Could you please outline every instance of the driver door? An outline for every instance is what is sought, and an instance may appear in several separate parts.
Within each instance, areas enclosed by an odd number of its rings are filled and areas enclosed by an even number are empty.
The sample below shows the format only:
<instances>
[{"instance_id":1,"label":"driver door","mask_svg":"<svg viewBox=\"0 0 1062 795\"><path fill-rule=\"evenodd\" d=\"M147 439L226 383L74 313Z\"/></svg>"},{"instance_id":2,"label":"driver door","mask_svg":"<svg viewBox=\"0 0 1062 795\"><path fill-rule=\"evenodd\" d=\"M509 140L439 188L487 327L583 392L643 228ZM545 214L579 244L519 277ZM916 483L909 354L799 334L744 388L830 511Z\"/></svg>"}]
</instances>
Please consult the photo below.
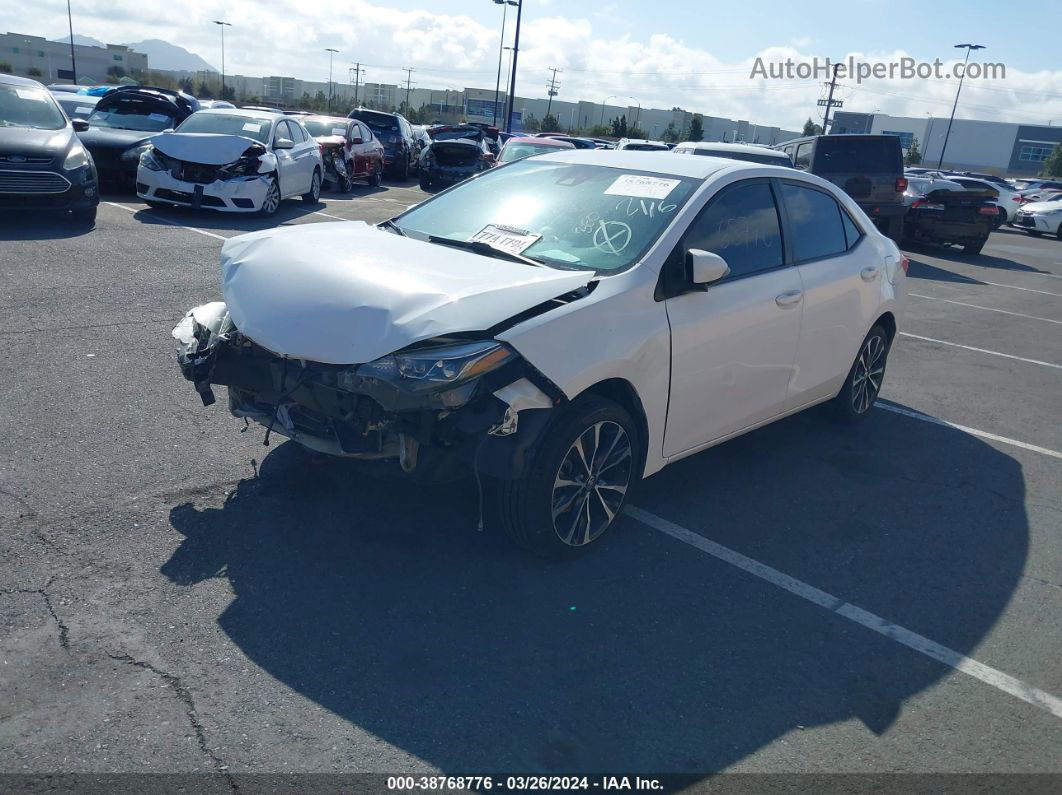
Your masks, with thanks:
<instances>
[{"instance_id":1,"label":"driver door","mask_svg":"<svg viewBox=\"0 0 1062 795\"><path fill-rule=\"evenodd\" d=\"M783 412L788 388L794 373L800 330L803 294L799 274L786 260L774 190L767 179L754 179L728 185L715 195L692 223L665 266L666 308L671 330L671 376L669 404L663 451L665 456L680 455L769 419ZM705 285L692 285L687 266L687 253L691 248L707 251L723 256L731 270L721 280Z\"/></svg>"}]
</instances>

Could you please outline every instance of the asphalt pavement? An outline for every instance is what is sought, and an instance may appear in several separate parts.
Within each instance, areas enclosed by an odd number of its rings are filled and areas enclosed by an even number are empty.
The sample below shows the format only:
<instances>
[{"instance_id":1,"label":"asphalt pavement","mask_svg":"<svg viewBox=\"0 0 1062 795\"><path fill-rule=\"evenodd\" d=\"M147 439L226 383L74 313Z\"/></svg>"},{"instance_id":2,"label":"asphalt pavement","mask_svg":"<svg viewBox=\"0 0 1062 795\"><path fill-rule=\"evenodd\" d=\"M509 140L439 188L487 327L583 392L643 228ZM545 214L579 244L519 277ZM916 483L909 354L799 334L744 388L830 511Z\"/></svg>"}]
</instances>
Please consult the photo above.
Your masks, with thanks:
<instances>
[{"instance_id":1,"label":"asphalt pavement","mask_svg":"<svg viewBox=\"0 0 1062 795\"><path fill-rule=\"evenodd\" d=\"M345 462L318 458L229 416L222 403L206 409L177 369L169 330L190 306L219 298L218 251L224 238L270 225L384 220L425 196L409 184L325 196L318 207L288 201L272 221L187 210L153 210L130 196L107 196L91 232L30 214L0 217L0 698L0 772L422 773L545 772L1062 773L1062 243L1003 228L977 257L938 247L911 251L909 316L891 355L880 406L858 427L838 427L813 409L673 465L636 487L629 513L593 553L559 566L528 560L490 532L478 533L475 485L419 486Z\"/></svg>"}]
</instances>

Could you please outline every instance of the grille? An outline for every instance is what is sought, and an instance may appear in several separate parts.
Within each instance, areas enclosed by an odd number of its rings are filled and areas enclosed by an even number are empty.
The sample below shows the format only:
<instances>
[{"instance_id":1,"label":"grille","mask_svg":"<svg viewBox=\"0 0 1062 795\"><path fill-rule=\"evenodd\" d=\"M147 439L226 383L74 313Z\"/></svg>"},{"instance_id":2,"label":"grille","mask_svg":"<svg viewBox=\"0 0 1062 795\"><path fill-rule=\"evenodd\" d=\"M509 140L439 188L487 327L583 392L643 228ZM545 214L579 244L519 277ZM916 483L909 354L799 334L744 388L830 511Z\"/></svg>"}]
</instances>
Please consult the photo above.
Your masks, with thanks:
<instances>
[{"instance_id":1,"label":"grille","mask_svg":"<svg viewBox=\"0 0 1062 795\"><path fill-rule=\"evenodd\" d=\"M209 184L217 179L218 166L201 164L188 162L182 162L180 169L180 175L178 178L184 181L200 184Z\"/></svg>"},{"instance_id":2,"label":"grille","mask_svg":"<svg viewBox=\"0 0 1062 795\"><path fill-rule=\"evenodd\" d=\"M0 170L0 192L7 193L41 194L62 193L69 189L71 184L66 178L57 173L40 171L22 171Z\"/></svg>"},{"instance_id":3,"label":"grille","mask_svg":"<svg viewBox=\"0 0 1062 795\"><path fill-rule=\"evenodd\" d=\"M15 154L6 154L0 153L0 162L4 162L16 164L47 164L51 162L53 158L46 156L27 156Z\"/></svg>"}]
</instances>

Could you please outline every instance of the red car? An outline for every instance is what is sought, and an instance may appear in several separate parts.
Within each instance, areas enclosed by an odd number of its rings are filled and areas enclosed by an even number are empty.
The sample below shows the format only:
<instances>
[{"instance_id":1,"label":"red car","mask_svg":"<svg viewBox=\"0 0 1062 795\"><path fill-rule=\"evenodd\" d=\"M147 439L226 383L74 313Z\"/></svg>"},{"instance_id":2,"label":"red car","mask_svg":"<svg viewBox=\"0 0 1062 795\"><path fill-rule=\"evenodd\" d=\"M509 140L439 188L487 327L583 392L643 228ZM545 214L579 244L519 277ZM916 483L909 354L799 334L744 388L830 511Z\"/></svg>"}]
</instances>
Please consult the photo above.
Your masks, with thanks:
<instances>
[{"instance_id":1,"label":"red car","mask_svg":"<svg viewBox=\"0 0 1062 795\"><path fill-rule=\"evenodd\" d=\"M365 124L353 119L325 116L306 116L300 120L320 146L325 170L324 181L330 182L343 192L350 192L354 179L364 179L372 186L380 186L384 167L384 146Z\"/></svg>"},{"instance_id":2,"label":"red car","mask_svg":"<svg viewBox=\"0 0 1062 795\"><path fill-rule=\"evenodd\" d=\"M550 138L536 137L512 137L504 144L496 161L496 165L502 165L506 163L532 156L569 149L575 148L571 143Z\"/></svg>"}]
</instances>

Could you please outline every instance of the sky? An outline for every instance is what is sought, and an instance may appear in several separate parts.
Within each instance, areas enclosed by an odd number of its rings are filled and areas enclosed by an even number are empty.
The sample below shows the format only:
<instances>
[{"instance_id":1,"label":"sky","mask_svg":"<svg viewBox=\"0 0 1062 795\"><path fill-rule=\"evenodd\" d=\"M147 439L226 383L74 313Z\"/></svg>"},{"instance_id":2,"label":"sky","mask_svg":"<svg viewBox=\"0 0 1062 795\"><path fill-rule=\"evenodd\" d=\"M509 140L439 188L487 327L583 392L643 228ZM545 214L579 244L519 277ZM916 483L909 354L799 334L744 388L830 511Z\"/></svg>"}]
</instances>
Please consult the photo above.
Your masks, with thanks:
<instances>
[{"instance_id":1,"label":"sky","mask_svg":"<svg viewBox=\"0 0 1062 795\"><path fill-rule=\"evenodd\" d=\"M957 117L1062 124L1062 51L1057 41L1062 4L1054 0L1036 6L1043 25L1030 25L1030 16L996 0L937 0L933 3L902 4L881 0L819 0L692 3L687 0L620 2L616 0L524 0L517 87L519 96L545 97L550 67L558 67L559 99L628 104L683 109L797 130L809 116L820 117L821 79L749 79L754 64L854 56L865 61L952 60L963 54L952 45L965 42L986 45L971 60L1005 64L1006 79L964 81ZM114 43L160 38L189 49L217 66L220 62L219 18L233 23L226 31L226 72L249 75L289 75L308 80L328 80L327 46L340 50L335 61L336 79L345 80L346 67L356 61L366 64L365 81L393 83L405 81L404 66L414 67L414 85L429 88L493 87L498 66L502 7L489 0L344 0L334 3L226 0L71 0L75 33ZM897 80L842 81L837 94L847 110L911 116L948 116L955 94L957 79ZM66 0L0 0L0 17L10 31L58 38L67 34ZM512 45L515 14L510 12L505 44Z\"/></svg>"}]
</instances>

